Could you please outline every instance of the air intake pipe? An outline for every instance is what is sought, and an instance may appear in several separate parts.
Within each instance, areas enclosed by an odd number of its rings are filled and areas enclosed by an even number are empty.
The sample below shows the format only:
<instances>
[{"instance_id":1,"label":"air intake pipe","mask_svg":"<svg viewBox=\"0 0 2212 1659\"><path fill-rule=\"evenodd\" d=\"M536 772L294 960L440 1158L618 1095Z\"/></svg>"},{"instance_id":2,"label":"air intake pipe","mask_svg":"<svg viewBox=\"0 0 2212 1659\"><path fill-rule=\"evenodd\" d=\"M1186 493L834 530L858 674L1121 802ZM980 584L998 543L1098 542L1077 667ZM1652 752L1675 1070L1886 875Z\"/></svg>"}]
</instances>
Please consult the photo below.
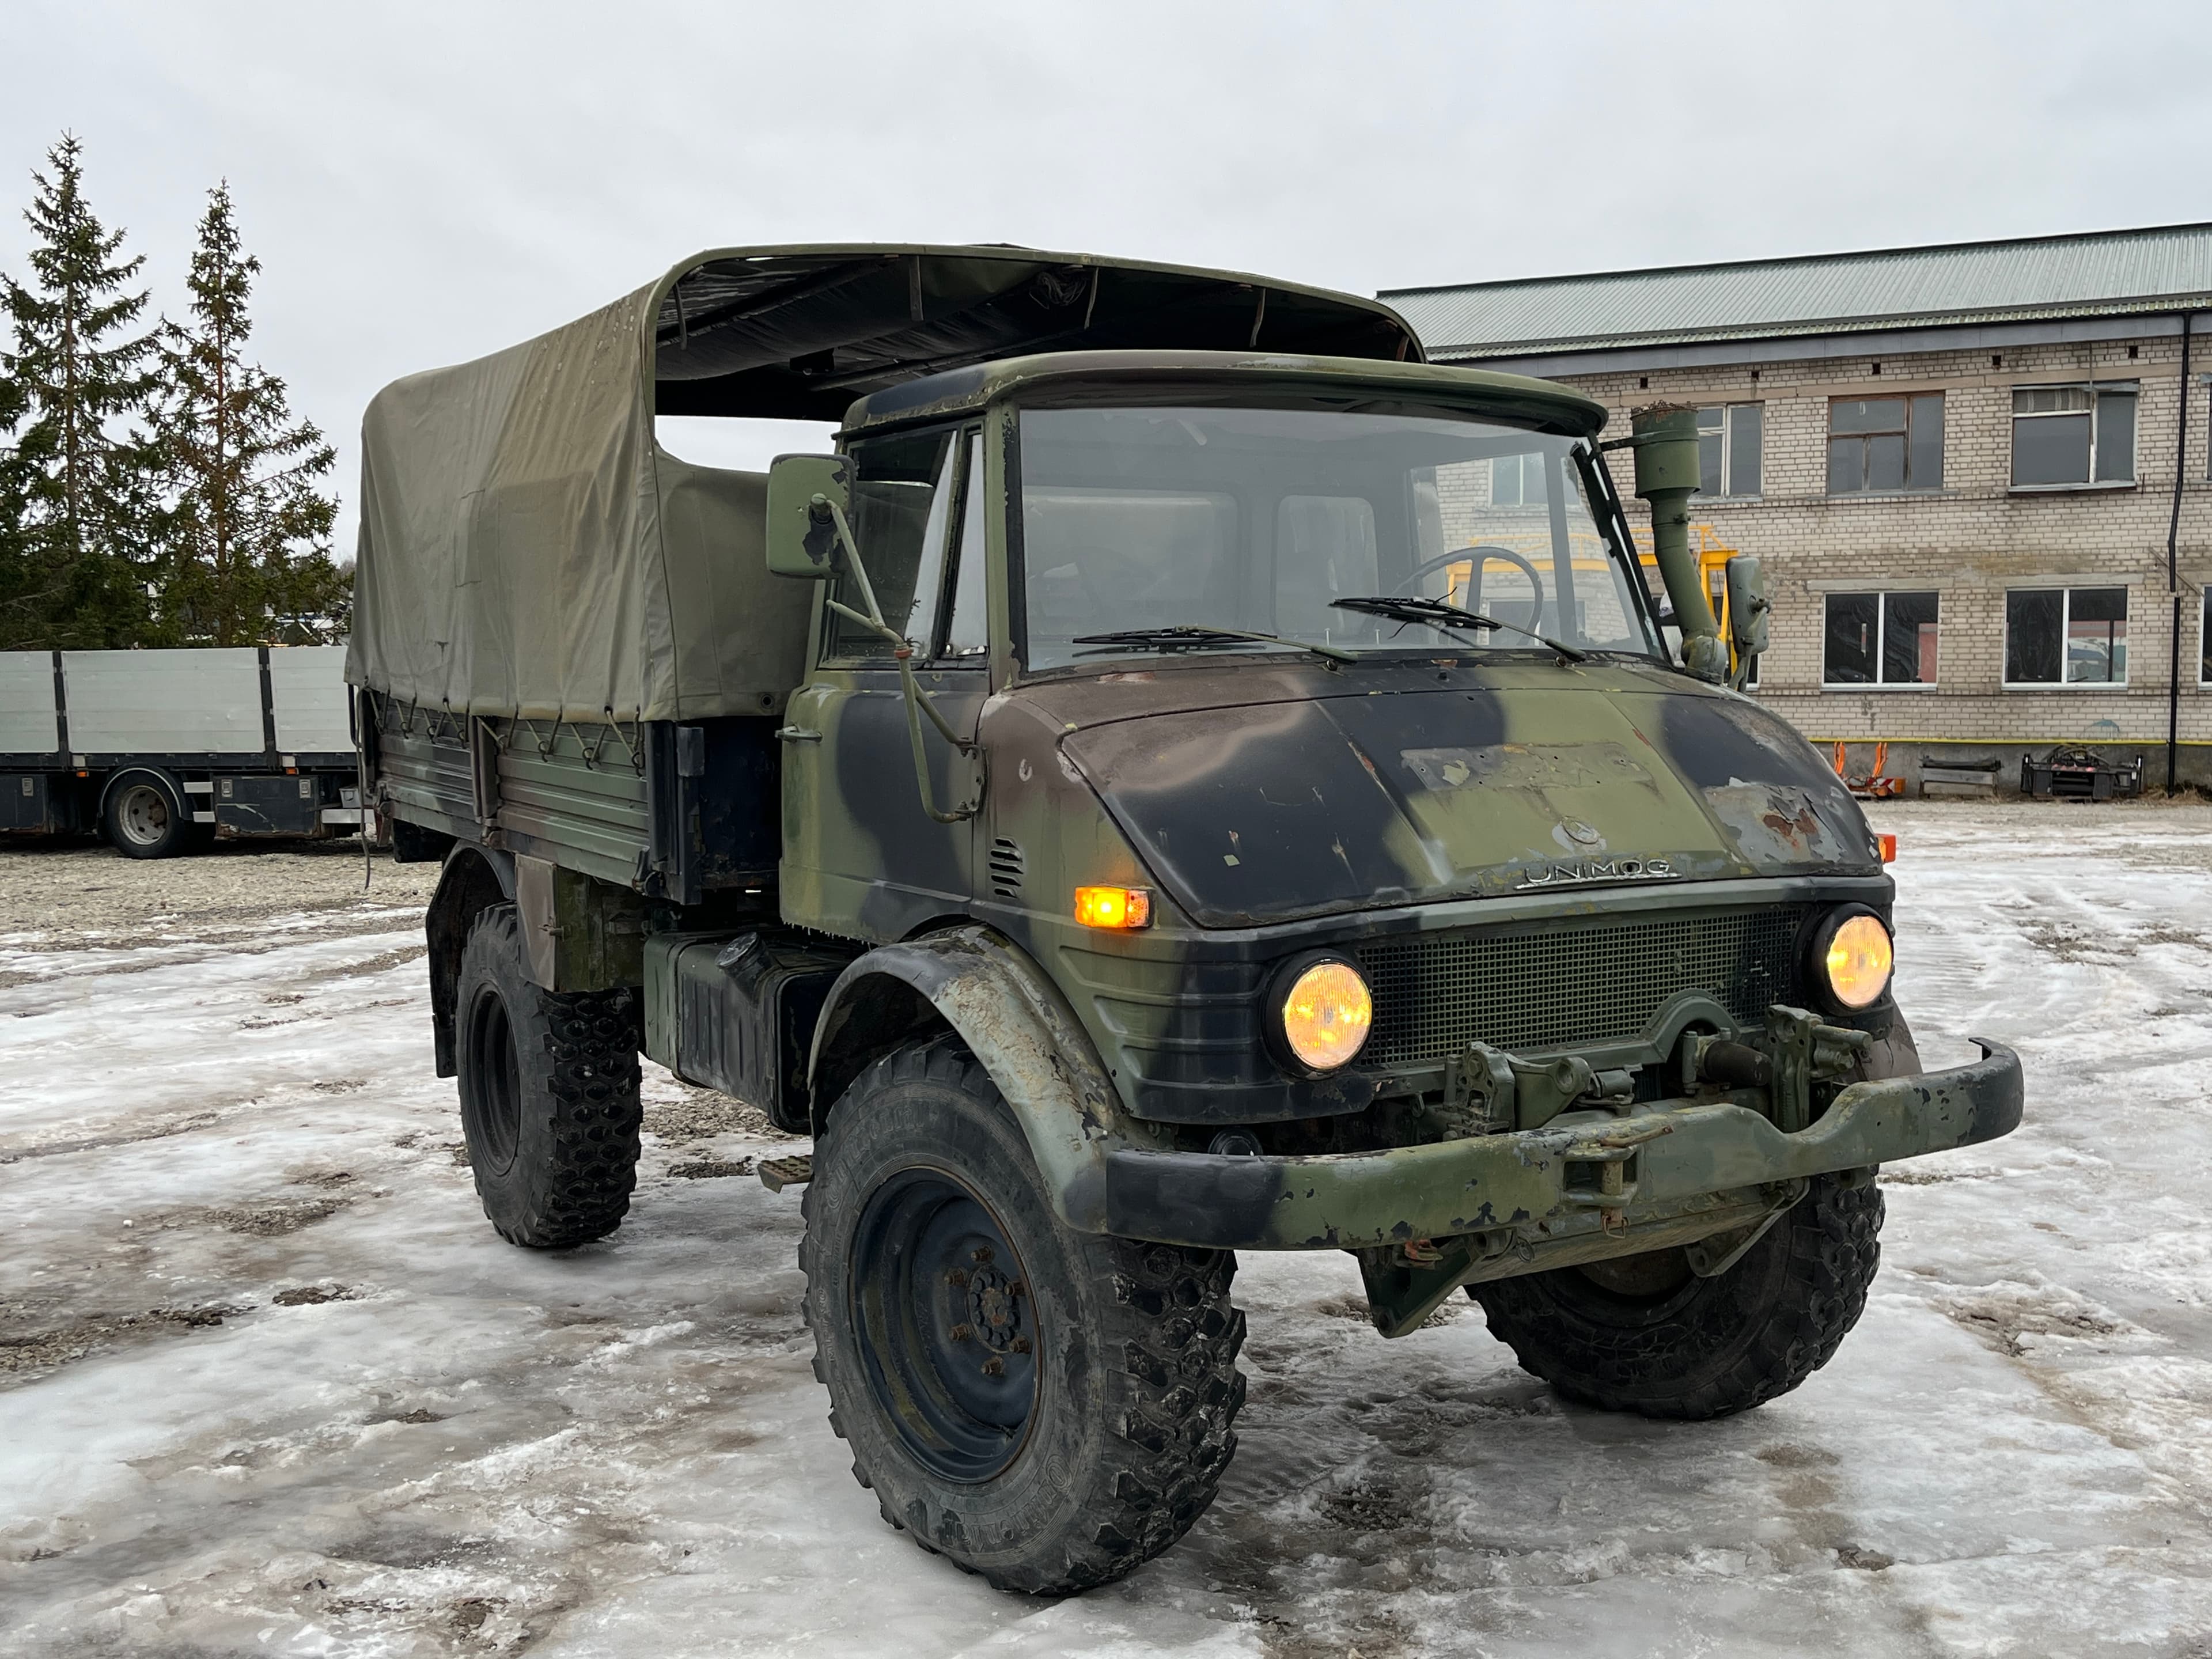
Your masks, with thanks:
<instances>
[{"instance_id":1,"label":"air intake pipe","mask_svg":"<svg viewBox=\"0 0 2212 1659\"><path fill-rule=\"evenodd\" d=\"M1694 675L1719 684L1729 677L1729 653L1718 630L1698 562L1689 544L1687 501L1698 487L1700 477L1696 410L1690 406L1661 404L1632 411L1630 445L1634 453L1635 494L1650 503L1654 553L1680 633L1683 665Z\"/></svg>"}]
</instances>

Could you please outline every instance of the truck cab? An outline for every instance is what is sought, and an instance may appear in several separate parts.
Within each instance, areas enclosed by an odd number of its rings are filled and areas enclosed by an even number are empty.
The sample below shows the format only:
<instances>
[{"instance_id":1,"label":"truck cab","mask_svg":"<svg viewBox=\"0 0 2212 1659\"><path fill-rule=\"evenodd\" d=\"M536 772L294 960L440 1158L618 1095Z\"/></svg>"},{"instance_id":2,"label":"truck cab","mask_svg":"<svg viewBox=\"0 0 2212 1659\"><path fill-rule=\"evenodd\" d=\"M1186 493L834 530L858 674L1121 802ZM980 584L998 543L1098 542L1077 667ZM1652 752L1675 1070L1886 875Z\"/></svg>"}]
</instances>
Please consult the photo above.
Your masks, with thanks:
<instances>
[{"instance_id":1,"label":"truck cab","mask_svg":"<svg viewBox=\"0 0 2212 1659\"><path fill-rule=\"evenodd\" d=\"M1857 802L1790 726L1737 689L1765 600L1753 560L1729 566L1729 637L1716 627L1683 526L1696 476L1694 421L1660 408L1609 434L1603 406L1545 382L1425 364L1404 325L1374 302L1239 276L1006 250L845 249L706 255L562 337L396 386L370 419L356 678L365 690L368 792L404 853L447 860L428 922L436 1057L458 1085L478 1194L503 1235L540 1249L605 1236L627 1211L637 1148L637 1054L755 1103L812 1148L763 1166L768 1186L803 1193L799 1255L832 1419L891 1522L1008 1589L1060 1593L1115 1577L1174 1541L1214 1496L1243 1395L1231 1282L1239 1250L1351 1251L1381 1335L1401 1336L1464 1290L1528 1368L1570 1399L1662 1417L1723 1415L1803 1383L1856 1321L1878 1262L1879 1164L2005 1134L2023 1109L2018 1060L1991 1041L1974 1064L1927 1073L1892 990L1893 883ZM764 476L684 468L641 435L660 411L814 414L840 398L836 453L780 457ZM1626 450L1666 592L1647 587L1608 458ZM462 596L433 620L423 590Z\"/></svg>"}]
</instances>

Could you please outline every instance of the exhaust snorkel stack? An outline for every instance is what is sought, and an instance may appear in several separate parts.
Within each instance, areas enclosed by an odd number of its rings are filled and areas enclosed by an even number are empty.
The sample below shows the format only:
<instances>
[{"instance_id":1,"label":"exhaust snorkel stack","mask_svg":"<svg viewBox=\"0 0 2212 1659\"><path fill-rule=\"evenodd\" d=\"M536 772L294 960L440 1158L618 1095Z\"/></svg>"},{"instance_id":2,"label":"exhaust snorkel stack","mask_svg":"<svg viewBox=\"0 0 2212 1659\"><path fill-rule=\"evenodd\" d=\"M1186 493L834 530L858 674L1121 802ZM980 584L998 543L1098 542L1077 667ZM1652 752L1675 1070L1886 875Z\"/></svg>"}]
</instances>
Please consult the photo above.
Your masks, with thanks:
<instances>
[{"instance_id":1,"label":"exhaust snorkel stack","mask_svg":"<svg viewBox=\"0 0 2212 1659\"><path fill-rule=\"evenodd\" d=\"M1729 651L1722 638L1689 542L1687 501L1698 487L1700 475L1695 409L1688 406L1661 404L1632 411L1630 445L1635 457L1634 493L1650 503L1654 554L1680 633L1683 665L1692 674L1716 683L1726 683L1729 674Z\"/></svg>"}]
</instances>

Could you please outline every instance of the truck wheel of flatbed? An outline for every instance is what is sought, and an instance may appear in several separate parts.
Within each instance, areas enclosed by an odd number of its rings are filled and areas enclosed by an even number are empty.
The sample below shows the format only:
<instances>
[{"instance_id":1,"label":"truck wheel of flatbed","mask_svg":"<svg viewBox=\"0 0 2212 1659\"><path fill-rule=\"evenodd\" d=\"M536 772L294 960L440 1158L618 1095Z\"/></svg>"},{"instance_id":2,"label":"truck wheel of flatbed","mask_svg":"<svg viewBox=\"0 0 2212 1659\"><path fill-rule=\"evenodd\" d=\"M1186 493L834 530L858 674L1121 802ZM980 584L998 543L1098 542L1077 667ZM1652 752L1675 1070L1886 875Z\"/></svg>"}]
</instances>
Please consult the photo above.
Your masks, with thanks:
<instances>
[{"instance_id":1,"label":"truck wheel of flatbed","mask_svg":"<svg viewBox=\"0 0 2212 1659\"><path fill-rule=\"evenodd\" d=\"M1522 1367L1547 1382L1563 1396L1592 1406L1666 1419L1706 1419L1755 1407L1795 1388L1828 1360L1859 1317L1879 1263L1883 1198L1872 1182L1846 1187L1836 1176L1822 1176L1735 1264L1715 1278L1697 1279L1680 1249L1470 1285L1468 1293L1483 1306L1492 1332L1512 1348Z\"/></svg>"},{"instance_id":2,"label":"truck wheel of flatbed","mask_svg":"<svg viewBox=\"0 0 2212 1659\"><path fill-rule=\"evenodd\" d=\"M165 778L152 772L133 772L112 781L102 805L102 827L107 842L124 855L144 860L172 857L200 850L213 841L211 832L203 834L179 793Z\"/></svg>"},{"instance_id":3,"label":"truck wheel of flatbed","mask_svg":"<svg viewBox=\"0 0 2212 1659\"><path fill-rule=\"evenodd\" d=\"M981 1066L957 1042L944 1040L901 1049L877 1062L840 1099L817 1141L800 1254L817 1376L830 1389L832 1428L852 1446L854 1477L877 1493L884 1520L999 1589L1039 1594L1069 1593L1118 1577L1176 1542L1212 1501L1236 1443L1231 1426L1245 1394L1235 1362L1246 1327L1229 1299L1233 1255L1079 1234L1058 1222L1019 1127Z\"/></svg>"},{"instance_id":4,"label":"truck wheel of flatbed","mask_svg":"<svg viewBox=\"0 0 2212 1659\"><path fill-rule=\"evenodd\" d=\"M495 1229L513 1244L556 1249L586 1243L614 1231L628 1210L640 1148L639 1016L635 992L549 993L526 978L517 911L501 904L477 915L465 949L455 989L459 1085L464 1131L477 1194Z\"/></svg>"}]
</instances>

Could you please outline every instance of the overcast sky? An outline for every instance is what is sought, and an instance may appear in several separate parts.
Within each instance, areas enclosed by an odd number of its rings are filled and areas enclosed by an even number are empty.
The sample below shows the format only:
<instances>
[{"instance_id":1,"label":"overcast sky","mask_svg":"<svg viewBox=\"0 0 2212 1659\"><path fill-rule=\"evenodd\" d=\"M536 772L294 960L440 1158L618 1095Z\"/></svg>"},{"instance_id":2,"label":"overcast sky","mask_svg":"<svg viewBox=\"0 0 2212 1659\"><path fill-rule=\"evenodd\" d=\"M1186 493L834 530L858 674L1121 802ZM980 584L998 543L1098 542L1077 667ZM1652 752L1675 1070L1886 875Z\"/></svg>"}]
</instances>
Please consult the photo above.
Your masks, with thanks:
<instances>
[{"instance_id":1,"label":"overcast sky","mask_svg":"<svg viewBox=\"0 0 2212 1659\"><path fill-rule=\"evenodd\" d=\"M1219 265L1352 289L2212 219L2212 9L2125 4L1911 4L1218 3L1206 0L915 5L848 0L801 3L240 3L0 0L0 267L21 277L31 172L64 127L85 143L89 200L148 259L156 305L177 310L192 225L211 183L231 181L247 247L264 259L256 347L340 447L341 556L349 554L360 409L391 378L493 349L596 307L702 246L817 240L995 241ZM750 451L799 447L779 433Z\"/></svg>"}]
</instances>

